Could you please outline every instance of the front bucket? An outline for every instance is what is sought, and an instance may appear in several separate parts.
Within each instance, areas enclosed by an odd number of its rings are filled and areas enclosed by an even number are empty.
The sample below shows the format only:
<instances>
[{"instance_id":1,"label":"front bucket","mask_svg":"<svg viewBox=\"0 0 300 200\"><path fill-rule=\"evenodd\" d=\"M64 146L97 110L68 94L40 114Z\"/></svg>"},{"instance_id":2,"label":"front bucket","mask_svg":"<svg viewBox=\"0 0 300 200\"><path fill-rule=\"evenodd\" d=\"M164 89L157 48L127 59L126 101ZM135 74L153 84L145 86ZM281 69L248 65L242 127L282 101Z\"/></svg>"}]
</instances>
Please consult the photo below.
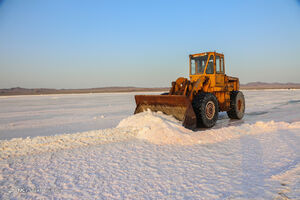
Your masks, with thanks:
<instances>
[{"instance_id":1,"label":"front bucket","mask_svg":"<svg viewBox=\"0 0 300 200\"><path fill-rule=\"evenodd\" d=\"M136 95L135 98L136 104L137 106L134 113L135 114L145 111L148 109L155 112L160 111L164 113L165 114L174 116L177 119L183 122L183 126L187 128L192 129L196 128L197 124L196 116L191 104L190 100L185 96L177 95Z\"/></svg>"}]
</instances>

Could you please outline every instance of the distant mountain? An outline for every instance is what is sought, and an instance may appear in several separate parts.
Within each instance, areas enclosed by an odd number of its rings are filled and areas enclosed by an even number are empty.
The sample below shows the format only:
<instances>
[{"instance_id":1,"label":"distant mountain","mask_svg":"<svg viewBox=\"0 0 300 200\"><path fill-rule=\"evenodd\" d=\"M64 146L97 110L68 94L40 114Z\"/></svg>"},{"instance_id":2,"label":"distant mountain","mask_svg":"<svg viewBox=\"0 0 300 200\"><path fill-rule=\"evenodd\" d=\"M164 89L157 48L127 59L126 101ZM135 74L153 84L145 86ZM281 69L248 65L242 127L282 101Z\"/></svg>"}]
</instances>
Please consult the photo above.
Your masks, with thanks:
<instances>
[{"instance_id":1,"label":"distant mountain","mask_svg":"<svg viewBox=\"0 0 300 200\"><path fill-rule=\"evenodd\" d=\"M272 83L258 82L252 82L245 84L241 84L241 89L300 89L300 83L280 83L276 82Z\"/></svg>"},{"instance_id":2,"label":"distant mountain","mask_svg":"<svg viewBox=\"0 0 300 200\"><path fill-rule=\"evenodd\" d=\"M29 95L52 94L68 94L91 93L105 93L128 92L150 92L167 91L170 89L165 87L157 88L151 88L129 87L106 87L98 88L76 89L56 89L42 88L26 89L28 88L14 87L16 88L4 89L0 89L0 96L17 95ZM274 82L276 83L255 82L251 82L246 84L241 84L241 89L245 90L246 89L300 89L300 83L280 83Z\"/></svg>"},{"instance_id":3,"label":"distant mountain","mask_svg":"<svg viewBox=\"0 0 300 200\"><path fill-rule=\"evenodd\" d=\"M30 89L18 87L14 87L16 88L4 89L0 89L0 96L15 95L30 95L51 94L69 94L90 93L106 93L127 92L141 92L145 91L149 92L154 91L152 92L159 91L167 91L170 89L168 88L149 88L129 87L106 87L98 88L78 89L58 89L38 88Z\"/></svg>"}]
</instances>

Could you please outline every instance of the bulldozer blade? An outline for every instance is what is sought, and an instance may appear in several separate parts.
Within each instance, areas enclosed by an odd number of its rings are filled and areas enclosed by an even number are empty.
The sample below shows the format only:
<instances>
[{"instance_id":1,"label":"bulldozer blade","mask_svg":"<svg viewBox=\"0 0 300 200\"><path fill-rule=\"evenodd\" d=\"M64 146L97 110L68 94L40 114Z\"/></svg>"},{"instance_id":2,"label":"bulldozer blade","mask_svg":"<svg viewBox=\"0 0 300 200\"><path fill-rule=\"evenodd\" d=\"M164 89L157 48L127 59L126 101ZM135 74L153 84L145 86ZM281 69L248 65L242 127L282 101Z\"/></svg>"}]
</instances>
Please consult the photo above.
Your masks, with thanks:
<instances>
[{"instance_id":1,"label":"bulldozer blade","mask_svg":"<svg viewBox=\"0 0 300 200\"><path fill-rule=\"evenodd\" d=\"M182 121L183 126L187 128L192 129L196 128L197 124L196 116L190 101L186 96L176 95L136 95L135 98L136 104L137 106L134 113L135 114L145 111L150 110L155 112L160 111L165 114L174 116L178 120Z\"/></svg>"}]
</instances>

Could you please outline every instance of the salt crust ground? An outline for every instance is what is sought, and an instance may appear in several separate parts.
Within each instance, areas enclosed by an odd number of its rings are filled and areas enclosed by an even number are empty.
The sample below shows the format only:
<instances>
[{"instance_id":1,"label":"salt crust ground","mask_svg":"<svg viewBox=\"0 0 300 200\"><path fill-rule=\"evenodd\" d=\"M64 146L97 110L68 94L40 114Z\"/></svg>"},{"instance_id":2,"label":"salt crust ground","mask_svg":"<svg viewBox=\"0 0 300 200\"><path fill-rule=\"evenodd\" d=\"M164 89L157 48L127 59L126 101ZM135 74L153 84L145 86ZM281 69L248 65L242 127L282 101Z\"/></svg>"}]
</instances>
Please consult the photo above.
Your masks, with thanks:
<instances>
[{"instance_id":1,"label":"salt crust ground","mask_svg":"<svg viewBox=\"0 0 300 200\"><path fill-rule=\"evenodd\" d=\"M159 112L155 113L148 111L134 115L122 120L116 128L110 129L98 130L86 132L70 134L66 134L51 136L39 136L31 138L27 137L26 139L16 138L9 140L1 140L0 143L1 152L0 159L5 159L17 156L22 156L44 152L75 148L83 146L94 145L112 142L116 142L135 138L142 139L155 144L191 145L196 144L203 144L221 142L225 140L241 137L241 136L251 134L258 134L277 131L292 130L300 130L300 122L289 123L283 122L276 122L272 121L268 122L263 122L259 121L254 124L244 124L240 126L232 126L221 128L216 130L212 129L212 130L201 131L201 134L184 128L179 121L170 116L167 116Z\"/></svg>"},{"instance_id":2,"label":"salt crust ground","mask_svg":"<svg viewBox=\"0 0 300 200\"><path fill-rule=\"evenodd\" d=\"M283 122L259 122L237 126L231 126L213 130L206 130L199 132L194 132L183 128L177 120L161 113L153 113L149 111L123 119L116 128L79 133L21 139L21 138L0 141L1 153L0 175L1 199L15 198L36 199L58 198L63 199L150 199L154 198L165 199L249 199L296 198L300 196L299 183L300 177L299 150L300 122L287 123Z\"/></svg>"},{"instance_id":3,"label":"salt crust ground","mask_svg":"<svg viewBox=\"0 0 300 200\"><path fill-rule=\"evenodd\" d=\"M68 115L60 116L63 112L58 113L48 122L48 113L57 113L50 109L57 104L52 104L46 99L43 106L31 107L30 102L27 108L2 107L0 117L0 128L8 137L10 133L18 135L27 135L32 137L15 138L6 140L0 140L0 199L299 199L300 195L300 91L277 90L279 91L246 91L247 107L245 118L241 121L228 121L227 116L221 113L217 126L213 129L208 130L202 129L195 132L185 129L174 118L158 113L145 112L138 115L126 117L114 128L48 136L36 136L50 123L63 125L66 117L72 122L72 113L78 109L77 96L71 97L64 97L62 108L70 107ZM89 114L99 100L97 95L97 100L92 98L93 103L88 103L78 110L79 113L87 113L86 117L73 119L77 122L81 122L78 127L87 122L88 126L93 125L88 119L94 120L95 113ZM114 108L112 119L122 118L123 114L130 111L132 106L128 105L125 109L121 105L115 109L123 108L119 115ZM117 105L123 101L128 102L126 95L115 99ZM110 120L109 107L104 118L99 117L100 120ZM38 125L38 116L45 117L42 126ZM15 120L19 121L16 126L4 128ZM32 123L38 129L24 129ZM80 96L81 100L87 101L92 96ZM34 134L27 132L22 134L22 130L35 130ZM28 115L32 115L32 119L25 121ZM9 106L10 101L5 101L4 105ZM36 110L34 114L30 113L31 109ZM108 101L112 98L104 95ZM104 99L103 106L108 105ZM35 104L39 102L37 97Z\"/></svg>"}]
</instances>

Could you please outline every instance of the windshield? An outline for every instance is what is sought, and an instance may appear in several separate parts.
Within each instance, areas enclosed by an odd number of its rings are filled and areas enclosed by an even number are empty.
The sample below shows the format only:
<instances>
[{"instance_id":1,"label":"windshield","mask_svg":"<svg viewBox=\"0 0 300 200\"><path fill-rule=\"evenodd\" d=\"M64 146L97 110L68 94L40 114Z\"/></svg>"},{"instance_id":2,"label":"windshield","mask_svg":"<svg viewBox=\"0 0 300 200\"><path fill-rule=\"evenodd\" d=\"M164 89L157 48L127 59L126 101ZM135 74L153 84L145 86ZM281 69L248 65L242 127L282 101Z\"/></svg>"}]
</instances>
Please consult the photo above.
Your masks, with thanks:
<instances>
[{"instance_id":1,"label":"windshield","mask_svg":"<svg viewBox=\"0 0 300 200\"><path fill-rule=\"evenodd\" d=\"M193 58L191 58L191 73L192 75L197 74L203 74L204 72L205 67L207 62L208 57L206 54L205 56L201 56Z\"/></svg>"}]
</instances>

